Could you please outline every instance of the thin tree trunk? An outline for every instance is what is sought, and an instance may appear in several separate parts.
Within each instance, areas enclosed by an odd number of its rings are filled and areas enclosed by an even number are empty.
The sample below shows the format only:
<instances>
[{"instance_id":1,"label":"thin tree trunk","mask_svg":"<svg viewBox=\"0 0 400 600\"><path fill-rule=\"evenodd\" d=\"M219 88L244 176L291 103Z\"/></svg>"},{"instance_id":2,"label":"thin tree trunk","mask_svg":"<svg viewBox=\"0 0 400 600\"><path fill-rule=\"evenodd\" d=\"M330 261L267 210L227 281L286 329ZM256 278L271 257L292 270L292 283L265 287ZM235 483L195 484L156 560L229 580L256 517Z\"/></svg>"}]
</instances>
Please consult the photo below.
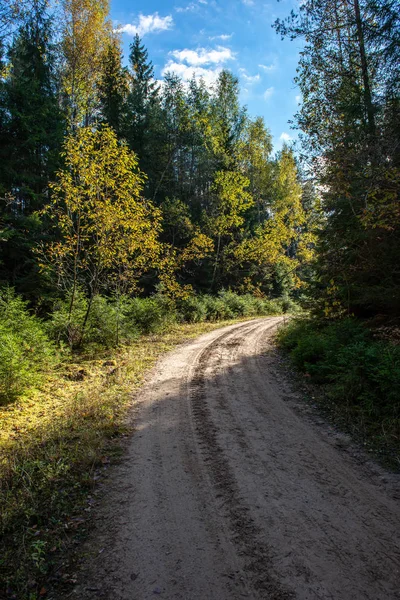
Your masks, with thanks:
<instances>
[{"instance_id":1,"label":"thin tree trunk","mask_svg":"<svg viewBox=\"0 0 400 600\"><path fill-rule=\"evenodd\" d=\"M217 250L215 262L214 264L213 275L210 287L210 290L211 292L214 286L219 259L220 249L221 239L221 235L218 236Z\"/></svg>"}]
</instances>

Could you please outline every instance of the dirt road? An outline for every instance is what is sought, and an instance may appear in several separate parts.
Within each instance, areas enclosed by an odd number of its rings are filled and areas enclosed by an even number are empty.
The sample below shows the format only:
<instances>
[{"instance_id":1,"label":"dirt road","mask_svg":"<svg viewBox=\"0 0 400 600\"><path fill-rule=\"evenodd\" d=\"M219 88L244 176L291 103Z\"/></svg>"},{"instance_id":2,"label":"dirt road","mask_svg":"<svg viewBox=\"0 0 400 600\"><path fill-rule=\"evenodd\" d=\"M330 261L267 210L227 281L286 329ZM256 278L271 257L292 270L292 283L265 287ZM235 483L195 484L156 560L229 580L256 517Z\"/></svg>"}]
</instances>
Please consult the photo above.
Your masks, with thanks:
<instances>
[{"instance_id":1,"label":"dirt road","mask_svg":"<svg viewBox=\"0 0 400 600\"><path fill-rule=\"evenodd\" d=\"M90 547L96 557L71 597L122 600L173 599L198 600L277 599L386 600L400 598L400 541L399 479L360 459L347 439L316 419L285 382L269 349L270 339L281 319L269 317L217 330L179 348L163 358L138 396L134 417L136 427L126 459L113 475L112 486L98 521L96 536Z\"/></svg>"}]
</instances>

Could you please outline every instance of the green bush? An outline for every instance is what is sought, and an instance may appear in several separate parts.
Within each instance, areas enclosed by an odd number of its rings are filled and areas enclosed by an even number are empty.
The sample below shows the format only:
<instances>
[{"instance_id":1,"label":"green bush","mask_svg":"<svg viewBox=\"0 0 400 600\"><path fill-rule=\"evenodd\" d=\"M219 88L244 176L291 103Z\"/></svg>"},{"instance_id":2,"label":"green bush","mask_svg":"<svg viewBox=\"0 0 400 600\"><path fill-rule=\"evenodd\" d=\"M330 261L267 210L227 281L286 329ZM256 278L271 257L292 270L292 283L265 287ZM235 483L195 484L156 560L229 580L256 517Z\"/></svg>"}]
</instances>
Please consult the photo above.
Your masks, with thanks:
<instances>
[{"instance_id":1,"label":"green bush","mask_svg":"<svg viewBox=\"0 0 400 600\"><path fill-rule=\"evenodd\" d=\"M206 295L202 297L206 308L207 320L214 322L219 320L230 319L234 317L233 313L230 309L224 302L222 298L216 296Z\"/></svg>"},{"instance_id":2,"label":"green bush","mask_svg":"<svg viewBox=\"0 0 400 600\"><path fill-rule=\"evenodd\" d=\"M107 347L111 347L121 342L126 342L136 338L141 333L152 333L163 329L167 323L174 319L174 313L167 301L160 295L156 295L150 298L130 298L123 296L117 299L108 299L99 295L93 297L84 331L83 327L86 314L89 307L89 300L80 292L76 292L72 310L70 306L70 298L58 301L48 323L48 328L51 336L59 342L64 341L72 348L82 345L96 344Z\"/></svg>"},{"instance_id":3,"label":"green bush","mask_svg":"<svg viewBox=\"0 0 400 600\"><path fill-rule=\"evenodd\" d=\"M157 332L163 330L170 323L176 321L176 312L172 304L166 297L161 294L157 294L149 298L140 298L126 299L124 311L124 316L125 328L129 329L129 323L131 327L136 327L139 332L144 334Z\"/></svg>"},{"instance_id":4,"label":"green bush","mask_svg":"<svg viewBox=\"0 0 400 600\"><path fill-rule=\"evenodd\" d=\"M230 291L222 291L216 296L207 295L199 296L192 296L179 302L178 309L182 320L187 322L214 321L225 319L231 319L241 317L253 317L257 316L282 314L284 311L280 300L274 300L258 298L250 294L240 295Z\"/></svg>"},{"instance_id":5,"label":"green bush","mask_svg":"<svg viewBox=\"0 0 400 600\"><path fill-rule=\"evenodd\" d=\"M248 308L249 307L248 296L241 296L233 292L229 291L221 291L218 296L223 302L233 317L250 316Z\"/></svg>"},{"instance_id":6,"label":"green bush","mask_svg":"<svg viewBox=\"0 0 400 600\"><path fill-rule=\"evenodd\" d=\"M282 314L283 311L278 300L263 299L262 302L262 313L260 314L271 315L275 315Z\"/></svg>"},{"instance_id":7,"label":"green bush","mask_svg":"<svg viewBox=\"0 0 400 600\"><path fill-rule=\"evenodd\" d=\"M182 321L192 323L194 323L206 321L208 316L207 311L207 304L203 296L190 296L186 298L179 301L178 306L178 310Z\"/></svg>"},{"instance_id":8,"label":"green bush","mask_svg":"<svg viewBox=\"0 0 400 600\"><path fill-rule=\"evenodd\" d=\"M75 348L80 342L82 338L82 329L88 306L88 299L80 290L76 290L73 300L70 294L64 299L60 299L56 301L49 319L46 325L49 335L58 343L67 343L71 348Z\"/></svg>"},{"instance_id":9,"label":"green bush","mask_svg":"<svg viewBox=\"0 0 400 600\"><path fill-rule=\"evenodd\" d=\"M49 364L54 361L55 355L54 349L47 336L41 321L29 313L26 303L20 298L16 296L11 289L0 290L0 398L8 400L19 395L26 389L40 380L41 374Z\"/></svg>"},{"instance_id":10,"label":"green bush","mask_svg":"<svg viewBox=\"0 0 400 600\"><path fill-rule=\"evenodd\" d=\"M93 344L108 347L131 340L141 334L155 333L164 329L172 322L179 320L190 323L264 315L279 314L283 312L279 301L256 298L250 294L240 295L230 291L223 291L218 296L202 295L193 295L178 301L176 305L160 292L148 298L131 298L124 296L117 299L108 299L99 295L92 298L88 318L86 316L89 306L89 299L78 289L71 307L71 297L57 301L47 324L49 335L59 343L65 343L72 349Z\"/></svg>"}]
</instances>

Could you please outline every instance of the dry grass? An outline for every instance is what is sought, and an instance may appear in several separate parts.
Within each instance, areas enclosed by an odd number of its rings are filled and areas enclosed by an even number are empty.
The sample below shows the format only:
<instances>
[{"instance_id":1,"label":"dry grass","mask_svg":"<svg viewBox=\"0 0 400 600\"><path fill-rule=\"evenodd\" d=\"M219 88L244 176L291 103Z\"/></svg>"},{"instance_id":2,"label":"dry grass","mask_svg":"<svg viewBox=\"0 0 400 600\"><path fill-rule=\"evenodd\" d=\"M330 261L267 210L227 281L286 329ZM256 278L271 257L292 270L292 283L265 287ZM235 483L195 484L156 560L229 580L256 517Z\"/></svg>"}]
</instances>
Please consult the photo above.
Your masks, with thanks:
<instances>
[{"instance_id":1,"label":"dry grass","mask_svg":"<svg viewBox=\"0 0 400 600\"><path fill-rule=\"evenodd\" d=\"M46 595L49 582L65 577L65 565L71 542L84 532L87 513L90 509L90 496L96 493L96 481L102 469L110 464L121 451L118 441L126 432L126 414L132 403L132 394L142 382L146 373L161 355L178 344L224 325L220 322L172 326L167 333L145 336L129 346L112 352L99 351L95 356L83 356L63 362L56 370L48 374L42 386L12 404L0 408L0 506L1 510L0 583L0 597L32 600Z\"/></svg>"}]
</instances>

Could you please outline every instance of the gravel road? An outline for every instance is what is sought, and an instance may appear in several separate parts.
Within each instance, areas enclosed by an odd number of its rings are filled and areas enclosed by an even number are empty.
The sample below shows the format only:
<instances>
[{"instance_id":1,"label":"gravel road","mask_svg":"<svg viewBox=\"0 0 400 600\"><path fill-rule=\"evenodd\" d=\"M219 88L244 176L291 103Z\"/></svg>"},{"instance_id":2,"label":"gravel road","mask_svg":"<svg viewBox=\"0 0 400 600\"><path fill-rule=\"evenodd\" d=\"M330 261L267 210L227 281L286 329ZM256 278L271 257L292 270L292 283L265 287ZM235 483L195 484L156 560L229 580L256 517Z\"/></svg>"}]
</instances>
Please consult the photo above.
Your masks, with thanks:
<instances>
[{"instance_id":1,"label":"gravel road","mask_svg":"<svg viewBox=\"0 0 400 600\"><path fill-rule=\"evenodd\" d=\"M282 318L264 318L227 327L203 336L176 349L159 362L137 397L133 416L135 429L125 461L113 473L106 501L100 511L95 534L88 547L92 557L71 597L122 600L146 600L155 598L187 600L287 599L312 600L400 600L400 483L398 477L386 473L356 452L348 439L312 414L283 376L271 347L271 338Z\"/></svg>"}]
</instances>

